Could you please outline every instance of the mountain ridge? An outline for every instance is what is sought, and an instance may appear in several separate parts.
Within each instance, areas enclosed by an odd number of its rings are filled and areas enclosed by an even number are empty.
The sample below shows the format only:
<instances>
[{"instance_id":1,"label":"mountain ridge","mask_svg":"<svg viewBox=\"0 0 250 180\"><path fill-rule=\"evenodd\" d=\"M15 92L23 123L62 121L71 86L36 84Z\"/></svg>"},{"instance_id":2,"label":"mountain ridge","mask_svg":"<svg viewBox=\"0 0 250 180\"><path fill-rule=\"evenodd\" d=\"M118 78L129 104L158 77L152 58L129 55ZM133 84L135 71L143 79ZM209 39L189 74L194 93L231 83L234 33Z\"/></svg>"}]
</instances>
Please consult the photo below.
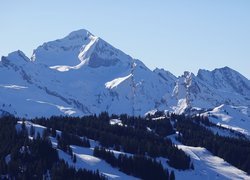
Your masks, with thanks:
<instances>
[{"instance_id":1,"label":"mountain ridge","mask_svg":"<svg viewBox=\"0 0 250 180\"><path fill-rule=\"evenodd\" d=\"M2 57L0 64L1 73L0 84L0 92L5 95L0 100L0 107L1 111L10 113L16 116L29 118L37 116L67 115L80 116L91 114L98 114L104 111L114 114L145 115L146 113L158 110L174 112L178 114L203 111L203 113L224 104L229 106L242 106L250 108L250 81L245 77L236 71L228 67L218 68L211 71L200 69L196 75L190 72L185 72L182 76L176 77L168 71L157 68L152 71L141 61L133 58L120 50L114 47L104 40L92 34L86 30L79 30L71 33L63 38L47 42L35 49L30 59L20 50L9 54L7 57ZM246 121L250 121L250 117Z\"/></svg>"}]
</instances>

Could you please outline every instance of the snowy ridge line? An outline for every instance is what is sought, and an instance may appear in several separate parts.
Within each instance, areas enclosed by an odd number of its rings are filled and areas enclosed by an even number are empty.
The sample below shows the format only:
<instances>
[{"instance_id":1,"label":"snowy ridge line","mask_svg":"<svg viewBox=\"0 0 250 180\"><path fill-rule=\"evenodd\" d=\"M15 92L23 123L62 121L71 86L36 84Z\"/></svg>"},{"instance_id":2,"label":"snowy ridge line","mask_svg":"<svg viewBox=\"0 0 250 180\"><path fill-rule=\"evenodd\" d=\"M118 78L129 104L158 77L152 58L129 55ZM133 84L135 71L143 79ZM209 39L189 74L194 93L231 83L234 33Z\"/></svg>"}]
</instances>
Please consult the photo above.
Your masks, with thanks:
<instances>
[{"instance_id":1,"label":"snowy ridge line","mask_svg":"<svg viewBox=\"0 0 250 180\"><path fill-rule=\"evenodd\" d=\"M228 67L219 68L211 71L203 70L199 70L197 75L190 72L184 72L182 76L176 77L169 72L158 68L153 71L148 68L139 60L134 59L128 55L114 47L102 39L92 34L86 30L79 30L71 33L63 38L44 43L36 49L34 51L31 59L25 56L24 52L18 51L11 53L6 57L2 57L0 63L0 106L2 111L10 113L17 117L33 118L36 117L49 117L55 115L63 115L82 116L92 114L99 114L105 111L111 114L126 114L136 116L144 116L146 113L156 111L167 111L182 114L206 113L211 121L221 124L246 134L250 134L250 81L238 72ZM37 99L48 103L42 103L27 101L27 99ZM11 106L4 106L7 104Z\"/></svg>"}]
</instances>

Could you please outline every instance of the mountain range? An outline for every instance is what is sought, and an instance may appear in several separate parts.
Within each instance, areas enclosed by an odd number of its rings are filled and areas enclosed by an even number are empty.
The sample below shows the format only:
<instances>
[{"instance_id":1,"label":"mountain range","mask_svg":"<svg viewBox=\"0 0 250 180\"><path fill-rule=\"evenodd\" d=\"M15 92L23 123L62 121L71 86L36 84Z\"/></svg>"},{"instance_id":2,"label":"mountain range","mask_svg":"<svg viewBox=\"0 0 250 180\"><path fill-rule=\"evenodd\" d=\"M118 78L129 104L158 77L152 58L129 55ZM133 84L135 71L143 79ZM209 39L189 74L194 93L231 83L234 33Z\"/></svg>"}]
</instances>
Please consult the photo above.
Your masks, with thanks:
<instances>
[{"instance_id":1,"label":"mountain range","mask_svg":"<svg viewBox=\"0 0 250 180\"><path fill-rule=\"evenodd\" d=\"M115 114L144 115L158 111L173 112L179 114L187 114L208 116L212 121L225 127L234 129L250 136L250 81L238 72L228 67L219 68L212 71L204 70L199 70L197 75L190 72L184 72L182 76L177 77L168 71L161 69L150 70L142 61L135 59L118 49L114 47L107 42L85 30L79 30L71 33L65 37L54 41L46 42L33 51L31 58L27 57L23 52L19 50L2 57L0 63L0 112L3 114L11 114L18 117L32 118L37 117L49 117L53 115L84 116L82 115L98 114L105 111L111 114Z\"/></svg>"}]
</instances>

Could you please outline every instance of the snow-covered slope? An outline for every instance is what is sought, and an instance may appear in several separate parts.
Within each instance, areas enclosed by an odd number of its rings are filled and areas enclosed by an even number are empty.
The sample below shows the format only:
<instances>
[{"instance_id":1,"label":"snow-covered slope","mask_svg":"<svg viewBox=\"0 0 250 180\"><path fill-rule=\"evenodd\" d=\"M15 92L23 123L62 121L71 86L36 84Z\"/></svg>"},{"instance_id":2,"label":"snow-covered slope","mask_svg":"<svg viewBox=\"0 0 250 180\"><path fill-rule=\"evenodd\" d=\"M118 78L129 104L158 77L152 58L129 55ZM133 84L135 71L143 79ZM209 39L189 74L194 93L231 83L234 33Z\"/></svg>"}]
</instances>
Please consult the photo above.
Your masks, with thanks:
<instances>
[{"instance_id":1,"label":"snow-covered slope","mask_svg":"<svg viewBox=\"0 0 250 180\"><path fill-rule=\"evenodd\" d=\"M197 147L187 146L182 144L178 141L176 139L177 135L175 134L168 137L172 140L172 141L179 149L183 150L186 154L190 156L191 160L194 165L194 171L179 171L175 172L176 176L176 179L190 179L194 180L205 179L221 179L225 180L234 179L250 179L249 175L243 171L233 166L225 161L221 158L217 156L215 156L210 152L206 149L202 147ZM168 167L166 167L170 169L172 168Z\"/></svg>"},{"instance_id":2,"label":"snow-covered slope","mask_svg":"<svg viewBox=\"0 0 250 180\"><path fill-rule=\"evenodd\" d=\"M194 147L182 145L177 145L177 147L181 149L187 154L190 156L193 162L195 167L195 171L186 172L182 172L176 173L176 179L194 179L192 180L198 179L196 180L203 179L249 179L250 177L244 172L234 167L220 158L211 154L211 153L204 148L200 147Z\"/></svg>"},{"instance_id":3,"label":"snow-covered slope","mask_svg":"<svg viewBox=\"0 0 250 180\"><path fill-rule=\"evenodd\" d=\"M243 134L250 136L250 115L249 108L245 106L238 106L224 105L223 103L223 105L216 107L210 111L208 111L204 113L201 114L204 116L210 117L209 118L210 120L215 123L226 128L234 130L242 133Z\"/></svg>"}]
</instances>

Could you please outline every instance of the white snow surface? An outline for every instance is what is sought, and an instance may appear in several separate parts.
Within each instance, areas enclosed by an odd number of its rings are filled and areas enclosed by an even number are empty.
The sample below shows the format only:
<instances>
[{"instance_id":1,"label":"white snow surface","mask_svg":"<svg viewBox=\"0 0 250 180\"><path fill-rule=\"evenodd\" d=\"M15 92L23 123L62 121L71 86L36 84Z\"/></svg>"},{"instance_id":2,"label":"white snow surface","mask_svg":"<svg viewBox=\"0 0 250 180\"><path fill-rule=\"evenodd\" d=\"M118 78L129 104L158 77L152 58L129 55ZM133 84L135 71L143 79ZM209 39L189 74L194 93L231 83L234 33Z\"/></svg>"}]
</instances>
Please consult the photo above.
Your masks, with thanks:
<instances>
[{"instance_id":1,"label":"white snow surface","mask_svg":"<svg viewBox=\"0 0 250 180\"><path fill-rule=\"evenodd\" d=\"M211 153L204 148L200 147L193 147L182 145L178 145L177 147L181 149L187 154L190 156L194 164L195 170L189 174L191 176L190 179L250 179L250 175L249 177L245 172L234 167L220 158L211 154ZM176 173L177 180L178 179L185 179L188 175L184 174L186 173Z\"/></svg>"},{"instance_id":2,"label":"white snow surface","mask_svg":"<svg viewBox=\"0 0 250 180\"><path fill-rule=\"evenodd\" d=\"M109 89L111 89L116 88L119 84L128 79L133 75L131 74L130 74L127 76L118 78L106 83L105 82L105 87Z\"/></svg>"},{"instance_id":3,"label":"white snow surface","mask_svg":"<svg viewBox=\"0 0 250 180\"><path fill-rule=\"evenodd\" d=\"M111 119L109 123L111 124L109 125L116 125L123 126L123 124L121 120L117 119Z\"/></svg>"}]
</instances>

